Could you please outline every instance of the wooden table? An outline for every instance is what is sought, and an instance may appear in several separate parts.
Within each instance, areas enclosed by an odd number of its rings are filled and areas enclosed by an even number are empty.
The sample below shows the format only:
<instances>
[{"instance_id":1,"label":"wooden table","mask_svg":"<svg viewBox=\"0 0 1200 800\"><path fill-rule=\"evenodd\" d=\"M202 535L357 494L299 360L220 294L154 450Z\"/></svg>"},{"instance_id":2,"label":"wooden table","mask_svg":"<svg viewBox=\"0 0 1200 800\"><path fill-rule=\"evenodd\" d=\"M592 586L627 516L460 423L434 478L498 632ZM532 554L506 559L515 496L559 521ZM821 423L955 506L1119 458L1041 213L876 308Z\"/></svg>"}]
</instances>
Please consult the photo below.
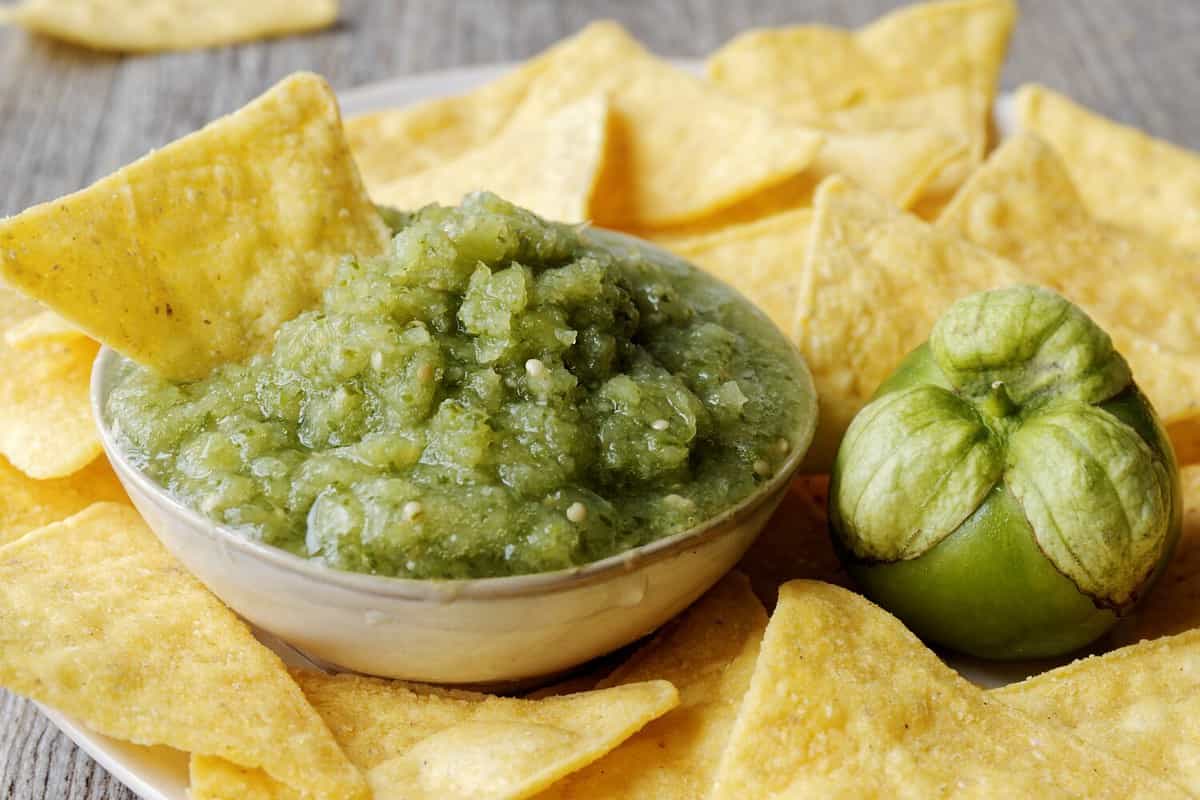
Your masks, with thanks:
<instances>
[{"instance_id":1,"label":"wooden table","mask_svg":"<svg viewBox=\"0 0 1200 800\"><path fill-rule=\"evenodd\" d=\"M97 54L0 28L0 216L72 191L249 100L283 75L298 69L316 70L340 90L402 74L525 58L597 17L615 17L658 53L678 57L700 57L746 28L809 21L856 26L901 3L890 0L659 0L482 0L455 2L448 0L344 0L340 25L326 32L263 43L188 53L123 58ZM1026 0L1002 82L1007 89L1034 79L1060 89L1093 108L1184 145L1200 149L1200 3L1190 0ZM129 799L134 797L49 724L30 704L0 690L0 800L51 798L69 800Z\"/></svg>"}]
</instances>

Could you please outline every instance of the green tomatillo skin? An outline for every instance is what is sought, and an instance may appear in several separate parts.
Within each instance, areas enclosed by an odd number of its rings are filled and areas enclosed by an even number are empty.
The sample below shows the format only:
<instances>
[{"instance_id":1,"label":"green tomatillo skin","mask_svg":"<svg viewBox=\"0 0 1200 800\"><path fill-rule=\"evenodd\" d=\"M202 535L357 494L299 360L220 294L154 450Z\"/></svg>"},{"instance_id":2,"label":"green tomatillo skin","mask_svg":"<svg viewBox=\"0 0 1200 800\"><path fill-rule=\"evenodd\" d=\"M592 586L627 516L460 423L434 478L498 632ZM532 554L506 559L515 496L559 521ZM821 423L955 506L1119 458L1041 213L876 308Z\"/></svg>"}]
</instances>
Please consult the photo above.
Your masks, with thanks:
<instances>
[{"instance_id":1,"label":"green tomatillo skin","mask_svg":"<svg viewBox=\"0 0 1200 800\"><path fill-rule=\"evenodd\" d=\"M936 324L929 342L911 353L851 424L836 458L830 493L830 524L836 547L863 590L928 641L976 656L1001 659L1053 657L1086 646L1133 609L1164 567L1179 536L1181 514L1179 477L1171 447L1155 415L1108 336L1080 310L1053 292L1032 287L1012 287L960 299Z\"/></svg>"}]
</instances>

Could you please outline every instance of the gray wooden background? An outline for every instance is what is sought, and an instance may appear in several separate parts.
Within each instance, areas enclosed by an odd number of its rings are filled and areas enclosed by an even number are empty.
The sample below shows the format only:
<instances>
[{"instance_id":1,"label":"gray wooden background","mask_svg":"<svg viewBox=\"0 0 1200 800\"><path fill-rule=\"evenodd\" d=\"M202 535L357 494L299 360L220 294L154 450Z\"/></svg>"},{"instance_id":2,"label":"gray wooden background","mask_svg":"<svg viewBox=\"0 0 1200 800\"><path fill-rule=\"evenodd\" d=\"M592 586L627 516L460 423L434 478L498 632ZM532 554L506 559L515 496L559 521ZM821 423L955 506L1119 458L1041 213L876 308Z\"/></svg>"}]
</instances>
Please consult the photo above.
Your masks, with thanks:
<instances>
[{"instance_id":1,"label":"gray wooden background","mask_svg":"<svg viewBox=\"0 0 1200 800\"><path fill-rule=\"evenodd\" d=\"M198 52L123 58L93 53L0 28L0 216L74 190L245 102L282 76L300 68L325 74L337 89L345 89L397 75L524 58L600 16L618 19L654 50L674 57L701 57L738 32L751 27L811 21L856 26L902 3L889 0L434 0L344 0L340 23L335 29L307 36ZM1181 144L1200 149L1200 0L1025 0L1003 80L1006 89L1034 79L1063 90L1085 104ZM29 704L0 690L0 800L49 798L130 800L133 796L67 740Z\"/></svg>"}]
</instances>

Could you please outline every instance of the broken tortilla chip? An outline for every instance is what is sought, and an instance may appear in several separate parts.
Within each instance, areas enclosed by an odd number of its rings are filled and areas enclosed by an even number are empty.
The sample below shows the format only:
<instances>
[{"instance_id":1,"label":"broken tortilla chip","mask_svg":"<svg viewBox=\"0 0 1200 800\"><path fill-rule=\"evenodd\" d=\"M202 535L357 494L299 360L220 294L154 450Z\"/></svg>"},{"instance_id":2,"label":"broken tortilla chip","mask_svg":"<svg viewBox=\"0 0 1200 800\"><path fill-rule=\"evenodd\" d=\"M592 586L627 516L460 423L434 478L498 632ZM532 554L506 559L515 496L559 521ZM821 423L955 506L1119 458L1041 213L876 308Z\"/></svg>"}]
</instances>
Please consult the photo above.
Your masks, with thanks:
<instances>
[{"instance_id":1,"label":"broken tortilla chip","mask_svg":"<svg viewBox=\"0 0 1200 800\"><path fill-rule=\"evenodd\" d=\"M366 785L275 655L256 640L244 624L167 553L131 506L100 502L62 522L43 527L0 549L0 684L73 716L96 732L140 745L164 745L193 753L215 755L249 767L258 767L290 786L303 787L315 798L343 800L366 797Z\"/></svg>"},{"instance_id":2,"label":"broken tortilla chip","mask_svg":"<svg viewBox=\"0 0 1200 800\"><path fill-rule=\"evenodd\" d=\"M799 797L991 798L1048 797L1129 798L1187 797L1187 793L1109 752L1100 751L1059 728L1041 724L985 694L946 666L897 620L852 591L819 582L795 581L782 586L778 605L767 629L753 677L718 770L711 800Z\"/></svg>"},{"instance_id":3,"label":"broken tortilla chip","mask_svg":"<svg viewBox=\"0 0 1200 800\"><path fill-rule=\"evenodd\" d=\"M35 32L94 49L121 52L144 52L188 49L214 46L323 28L333 23L338 13L338 0L259 0L249 3L232 0L175 0L169 3L148 3L137 0L25 0L17 5L0 10L0 23L9 21Z\"/></svg>"},{"instance_id":4,"label":"broken tortilla chip","mask_svg":"<svg viewBox=\"0 0 1200 800\"><path fill-rule=\"evenodd\" d=\"M1200 627L1200 466L1190 466L1180 470L1182 490L1183 514L1182 532L1174 553L1164 572L1138 608L1132 634L1134 640L1172 635Z\"/></svg>"},{"instance_id":5,"label":"broken tortilla chip","mask_svg":"<svg viewBox=\"0 0 1200 800\"><path fill-rule=\"evenodd\" d=\"M516 800L530 796L567 774L603 756L644 725L675 707L679 701L677 690L665 681L651 681L539 700L525 700L435 689L348 674L331 676L295 670L294 677L355 764L367 774L375 798L404 798L408 800ZM194 757L191 766L193 800L289 800L308 796L271 782L262 772L242 770L220 758Z\"/></svg>"},{"instance_id":6,"label":"broken tortilla chip","mask_svg":"<svg viewBox=\"0 0 1200 800\"><path fill-rule=\"evenodd\" d=\"M1015 106L1018 129L1035 133L1052 145L1065 163L1072 180L1090 211L1100 219L1124 227L1136 229L1190 250L1200 250L1200 154L1107 119L1040 85L1025 85L1016 92Z\"/></svg>"},{"instance_id":7,"label":"broken tortilla chip","mask_svg":"<svg viewBox=\"0 0 1200 800\"><path fill-rule=\"evenodd\" d=\"M485 190L492 192L547 219L581 223L589 218L591 199L604 164L608 136L609 104L604 95L596 95L568 106L537 125L509 127L496 138L454 160L380 186L371 194L377 203L403 209L415 209L431 203L455 205L469 192Z\"/></svg>"},{"instance_id":8,"label":"broken tortilla chip","mask_svg":"<svg viewBox=\"0 0 1200 800\"><path fill-rule=\"evenodd\" d=\"M729 205L806 169L822 141L820 135L708 87L704 82L652 56L614 22L597 22L497 81L461 97L368 115L348 122L348 136L372 193L384 184L452 159L499 136L506 128L536 124L580 98L607 92L613 113L609 161L593 201L592 220L599 225L637 229L685 222Z\"/></svg>"},{"instance_id":9,"label":"broken tortilla chip","mask_svg":"<svg viewBox=\"0 0 1200 800\"><path fill-rule=\"evenodd\" d=\"M1085 659L989 692L990 696L1044 723L1063 727L1099 750L1114 753L1168 782L1173 782L1194 795L1200 795L1200 629L1144 642Z\"/></svg>"},{"instance_id":10,"label":"broken tortilla chip","mask_svg":"<svg viewBox=\"0 0 1200 800\"><path fill-rule=\"evenodd\" d=\"M91 368L98 348L96 343L84 336L32 341L19 348L8 345L7 334L43 314L43 307L0 283L0 365L0 454L13 466L32 478L46 480L66 477L82 469L98 457L102 449L90 409L89 386Z\"/></svg>"},{"instance_id":11,"label":"broken tortilla chip","mask_svg":"<svg viewBox=\"0 0 1200 800\"><path fill-rule=\"evenodd\" d=\"M0 456L0 546L8 543L31 531L52 523L61 521L94 503L104 501L127 502L126 494L107 460L99 457L89 465L67 477L50 480L34 480L10 465L6 459Z\"/></svg>"},{"instance_id":12,"label":"broken tortilla chip","mask_svg":"<svg viewBox=\"0 0 1200 800\"><path fill-rule=\"evenodd\" d=\"M177 380L201 377L218 364L241 360L268 345L280 324L315 304L344 256L370 257L382 252L389 237L385 224L364 192L342 133L336 101L327 83L317 75L302 73L290 77L239 111L169 145L81 191L0 222L0 277L112 348Z\"/></svg>"},{"instance_id":13,"label":"broken tortilla chip","mask_svg":"<svg viewBox=\"0 0 1200 800\"><path fill-rule=\"evenodd\" d=\"M662 679L671 681L680 690L681 706L645 727L609 755L538 795L536 800L592 800L598 798L621 798L625 800L692 800L706 795L750 679L767 619L761 604L755 599L744 576L732 572L607 679L601 685L622 685L634 681Z\"/></svg>"}]
</instances>

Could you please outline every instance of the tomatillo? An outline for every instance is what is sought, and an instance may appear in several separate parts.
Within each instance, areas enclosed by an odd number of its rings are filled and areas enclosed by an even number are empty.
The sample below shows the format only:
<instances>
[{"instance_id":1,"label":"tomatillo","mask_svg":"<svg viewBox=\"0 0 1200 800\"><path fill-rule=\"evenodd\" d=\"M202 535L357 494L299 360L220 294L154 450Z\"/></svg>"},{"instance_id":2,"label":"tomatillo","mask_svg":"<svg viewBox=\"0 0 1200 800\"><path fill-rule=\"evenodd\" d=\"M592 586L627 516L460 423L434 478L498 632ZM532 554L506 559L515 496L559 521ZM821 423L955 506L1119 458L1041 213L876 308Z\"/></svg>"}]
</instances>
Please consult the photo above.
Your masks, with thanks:
<instances>
[{"instance_id":1,"label":"tomatillo","mask_svg":"<svg viewBox=\"0 0 1200 800\"><path fill-rule=\"evenodd\" d=\"M1151 405L1133 382L1129 367L1110 339L1084 312L1054 292L1027 285L974 294L955 302L936 323L928 342L910 354L850 425L836 457L830 492L830 524L836 546L864 593L895 614L925 640L973 655L999 659L1050 657L1077 649L1098 638L1133 608L1164 567L1179 536L1181 521L1179 475L1171 447Z\"/></svg>"}]
</instances>

